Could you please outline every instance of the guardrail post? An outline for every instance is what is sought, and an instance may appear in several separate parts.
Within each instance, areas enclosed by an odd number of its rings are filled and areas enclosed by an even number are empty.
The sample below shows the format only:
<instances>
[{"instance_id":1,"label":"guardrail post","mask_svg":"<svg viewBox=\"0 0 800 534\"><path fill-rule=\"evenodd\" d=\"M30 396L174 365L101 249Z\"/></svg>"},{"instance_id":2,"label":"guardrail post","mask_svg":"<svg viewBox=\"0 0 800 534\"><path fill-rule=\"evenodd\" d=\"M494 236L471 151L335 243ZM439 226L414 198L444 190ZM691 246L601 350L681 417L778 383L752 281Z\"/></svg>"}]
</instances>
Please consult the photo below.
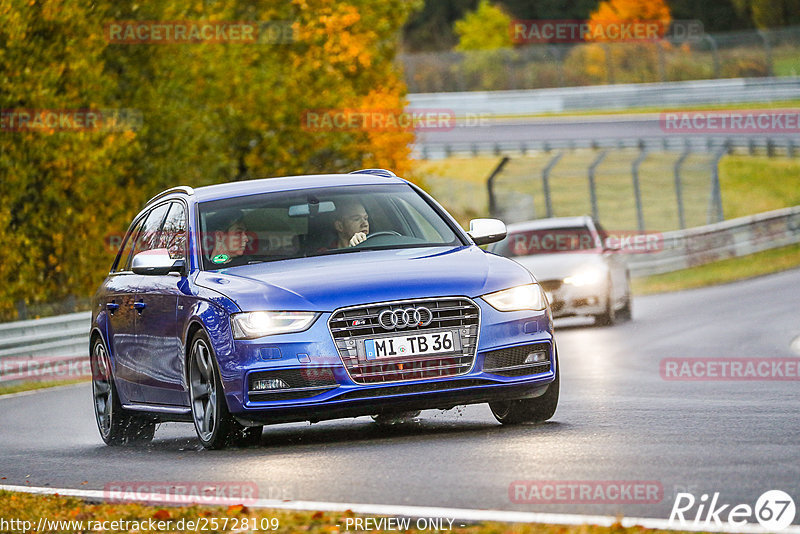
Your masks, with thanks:
<instances>
[{"instance_id":1,"label":"guardrail post","mask_svg":"<svg viewBox=\"0 0 800 534\"><path fill-rule=\"evenodd\" d=\"M794 143L791 137L787 137L787 157L792 158L796 157L795 156L795 150Z\"/></svg>"},{"instance_id":2,"label":"guardrail post","mask_svg":"<svg viewBox=\"0 0 800 534\"><path fill-rule=\"evenodd\" d=\"M549 177L550 173L554 167L560 160L563 156L563 152L560 152L552 157L542 171L542 178L543 192L545 200L546 214L547 217L552 217L554 216L553 212L549 182Z\"/></svg>"},{"instance_id":3,"label":"guardrail post","mask_svg":"<svg viewBox=\"0 0 800 534\"><path fill-rule=\"evenodd\" d=\"M604 150L594 160L589 167L588 172L588 178L592 210L592 214L595 219L599 219L599 213L596 193L595 174L595 169L605 158L609 150Z\"/></svg>"},{"instance_id":4,"label":"guardrail post","mask_svg":"<svg viewBox=\"0 0 800 534\"><path fill-rule=\"evenodd\" d=\"M711 192L707 217L707 224L724 220L723 207L722 208L721 193L719 179L719 164L722 157L728 153L729 148L726 141L722 147L718 149L714 156L711 167Z\"/></svg>"},{"instance_id":5,"label":"guardrail post","mask_svg":"<svg viewBox=\"0 0 800 534\"><path fill-rule=\"evenodd\" d=\"M680 229L685 229L685 218L683 201L682 196L682 183L680 171L683 164L690 154L691 149L687 142L682 153L674 165L674 179L678 216Z\"/></svg>"},{"instance_id":6,"label":"guardrail post","mask_svg":"<svg viewBox=\"0 0 800 534\"><path fill-rule=\"evenodd\" d=\"M766 141L766 150L767 156L771 158L772 157L774 156L775 150L774 142L772 138L767 138Z\"/></svg>"},{"instance_id":7,"label":"guardrail post","mask_svg":"<svg viewBox=\"0 0 800 534\"><path fill-rule=\"evenodd\" d=\"M487 179L487 187L489 206L489 212L491 217L497 217L497 212L496 197L494 191L494 181L497 176L503 169L510 159L508 156L504 156Z\"/></svg>"},{"instance_id":8,"label":"guardrail post","mask_svg":"<svg viewBox=\"0 0 800 534\"><path fill-rule=\"evenodd\" d=\"M640 232L644 232L645 228L639 178L639 168L641 164L647 157L647 152L643 144L640 147L640 153L634 161L632 165L632 175L635 198L638 228Z\"/></svg>"}]
</instances>

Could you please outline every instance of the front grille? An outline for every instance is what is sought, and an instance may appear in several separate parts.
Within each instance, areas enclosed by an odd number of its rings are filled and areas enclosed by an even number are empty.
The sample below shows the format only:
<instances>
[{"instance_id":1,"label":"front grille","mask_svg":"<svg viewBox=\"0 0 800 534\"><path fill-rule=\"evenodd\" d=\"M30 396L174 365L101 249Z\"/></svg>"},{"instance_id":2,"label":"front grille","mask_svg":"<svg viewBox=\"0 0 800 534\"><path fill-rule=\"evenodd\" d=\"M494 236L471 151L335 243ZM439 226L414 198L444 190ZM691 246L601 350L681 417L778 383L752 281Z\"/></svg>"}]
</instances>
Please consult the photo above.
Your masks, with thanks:
<instances>
[{"instance_id":1,"label":"front grille","mask_svg":"<svg viewBox=\"0 0 800 534\"><path fill-rule=\"evenodd\" d=\"M526 345L493 351L485 353L483 371L502 376L512 377L536 374L546 372L550 370L550 345L547 343ZM548 356L548 361L536 363L525 363L526 357L532 352L545 351Z\"/></svg>"},{"instance_id":2,"label":"front grille","mask_svg":"<svg viewBox=\"0 0 800 534\"><path fill-rule=\"evenodd\" d=\"M335 311L329 322L329 327L344 365L354 382L364 384L394 382L453 376L466 373L472 368L475 357L479 324L479 307L466 297L443 297L445 298L378 303ZM410 333L428 334L448 331L453 333L454 342L458 345L455 352L440 354L385 358L367 360L364 344L365 340L387 337L400 336ZM421 306L428 308L432 313L432 320L427 326L412 326L400 329L388 330L379 324L378 317L384 310L397 310Z\"/></svg>"},{"instance_id":3,"label":"front grille","mask_svg":"<svg viewBox=\"0 0 800 534\"><path fill-rule=\"evenodd\" d=\"M288 400L312 397L333 389L339 385L334 376L333 367L309 367L298 369L283 369L254 372L249 375L248 384L248 396L251 401L265 401ZM253 390L253 382L265 379L281 379L290 387L281 389L263 390Z\"/></svg>"}]
</instances>

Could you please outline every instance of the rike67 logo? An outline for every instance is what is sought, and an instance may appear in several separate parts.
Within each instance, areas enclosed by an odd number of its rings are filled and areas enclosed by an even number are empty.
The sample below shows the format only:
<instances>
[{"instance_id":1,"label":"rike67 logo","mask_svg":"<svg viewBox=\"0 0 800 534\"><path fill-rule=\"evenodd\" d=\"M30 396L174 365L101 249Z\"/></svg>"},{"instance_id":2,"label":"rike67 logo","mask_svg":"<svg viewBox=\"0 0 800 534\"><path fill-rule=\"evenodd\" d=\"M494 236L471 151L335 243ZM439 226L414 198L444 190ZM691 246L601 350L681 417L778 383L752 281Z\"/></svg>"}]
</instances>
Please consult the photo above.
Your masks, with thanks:
<instances>
[{"instance_id":1,"label":"rike67 logo","mask_svg":"<svg viewBox=\"0 0 800 534\"><path fill-rule=\"evenodd\" d=\"M777 531L785 528L792 524L796 515L796 506L791 496L780 490L768 490L756 500L755 507L748 504L738 504L734 505L720 502L719 492L715 492L709 501L709 494L703 494L698 500L692 493L677 493L669 519L670 526L683 527L701 527L722 526L726 520L729 526L740 527L756 521L765 529L772 531Z\"/></svg>"}]
</instances>

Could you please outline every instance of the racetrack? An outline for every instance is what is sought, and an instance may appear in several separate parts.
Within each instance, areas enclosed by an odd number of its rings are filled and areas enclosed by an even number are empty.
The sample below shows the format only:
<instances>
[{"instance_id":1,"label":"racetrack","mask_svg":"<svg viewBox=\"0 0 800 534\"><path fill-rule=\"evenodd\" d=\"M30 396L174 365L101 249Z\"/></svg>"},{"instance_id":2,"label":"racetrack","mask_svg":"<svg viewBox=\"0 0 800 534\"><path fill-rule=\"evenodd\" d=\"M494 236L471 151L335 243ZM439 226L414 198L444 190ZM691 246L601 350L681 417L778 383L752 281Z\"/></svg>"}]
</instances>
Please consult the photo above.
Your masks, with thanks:
<instances>
[{"instance_id":1,"label":"racetrack","mask_svg":"<svg viewBox=\"0 0 800 534\"><path fill-rule=\"evenodd\" d=\"M0 475L2 484L102 490L110 482L139 481L254 481L262 498L428 506L668 518L676 490L695 494L720 492L722 502L754 504L763 491L780 489L797 498L800 493L800 399L797 381L665 381L659 373L659 361L671 357L765 357L798 358L789 346L800 333L800 269L717 287L635 298L633 322L602 328L582 326L580 321L556 323L562 376L561 402L552 422L539 426L501 427L485 404L445 412L426 411L417 422L381 429L367 418L265 427L261 447L226 451L201 451L191 424L162 424L152 445L114 448L103 445L95 426L89 384L0 398ZM663 486L663 498L657 504L519 504L509 498L509 485L518 480L555 481L656 481Z\"/></svg>"}]
</instances>

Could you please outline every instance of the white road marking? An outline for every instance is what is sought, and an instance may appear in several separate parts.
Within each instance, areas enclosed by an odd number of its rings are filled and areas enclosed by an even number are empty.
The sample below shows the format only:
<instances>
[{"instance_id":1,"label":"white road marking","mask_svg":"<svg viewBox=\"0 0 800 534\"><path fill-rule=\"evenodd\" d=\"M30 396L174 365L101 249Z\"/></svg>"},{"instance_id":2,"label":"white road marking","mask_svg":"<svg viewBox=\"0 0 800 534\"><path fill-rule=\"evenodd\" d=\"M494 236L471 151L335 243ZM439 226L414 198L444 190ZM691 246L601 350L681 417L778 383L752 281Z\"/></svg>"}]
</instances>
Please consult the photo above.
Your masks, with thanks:
<instances>
[{"instance_id":1,"label":"white road marking","mask_svg":"<svg viewBox=\"0 0 800 534\"><path fill-rule=\"evenodd\" d=\"M713 532L728 533L764 533L771 532L756 524L749 524L742 526L724 525L671 525L667 519L625 517L619 518L612 516L522 512L399 505L366 504L307 501L289 501L265 499L259 499L246 505L253 508L338 512L350 511L359 514L411 517L448 518L470 522L540 523L564 525L578 525L589 524L609 527L618 522L625 527L640 526L651 529ZM87 490L26 486L0 485L0 490L46 495L56 494L96 501L104 501L107 497L106 492L99 490ZM126 501L153 504L175 505L175 495L151 494L146 500L129 497L115 493L114 502ZM800 525L793 525L780 531L780 534L800 534Z\"/></svg>"}]
</instances>

